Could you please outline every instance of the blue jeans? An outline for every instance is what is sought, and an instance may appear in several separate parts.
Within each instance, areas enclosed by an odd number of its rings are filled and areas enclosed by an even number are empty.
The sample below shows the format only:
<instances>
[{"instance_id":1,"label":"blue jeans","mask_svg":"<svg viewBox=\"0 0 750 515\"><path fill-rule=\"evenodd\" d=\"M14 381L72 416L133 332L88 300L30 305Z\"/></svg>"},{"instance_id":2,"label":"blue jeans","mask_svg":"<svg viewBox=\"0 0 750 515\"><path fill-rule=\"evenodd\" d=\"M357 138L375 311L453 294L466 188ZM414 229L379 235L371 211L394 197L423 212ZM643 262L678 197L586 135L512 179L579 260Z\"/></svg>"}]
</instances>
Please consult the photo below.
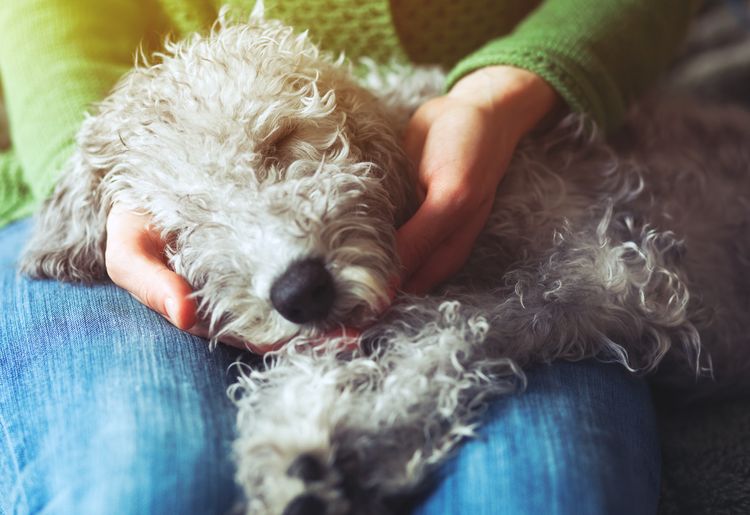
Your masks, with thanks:
<instances>
[{"instance_id":1,"label":"blue jeans","mask_svg":"<svg viewBox=\"0 0 750 515\"><path fill-rule=\"evenodd\" d=\"M205 341L181 332L113 285L84 286L29 280L18 276L13 265L29 231L28 220L0 229L0 514L191 514L226 513L241 497L233 481L230 454L235 412L224 391L234 378L230 365L240 354L224 345L209 353ZM497 400L489 406L479 438L468 442L441 470L435 486L415 508L419 515L464 514L655 514L659 487L660 459L653 407L646 384L615 365L586 361L539 367L528 372L529 386L525 393Z\"/></svg>"}]
</instances>

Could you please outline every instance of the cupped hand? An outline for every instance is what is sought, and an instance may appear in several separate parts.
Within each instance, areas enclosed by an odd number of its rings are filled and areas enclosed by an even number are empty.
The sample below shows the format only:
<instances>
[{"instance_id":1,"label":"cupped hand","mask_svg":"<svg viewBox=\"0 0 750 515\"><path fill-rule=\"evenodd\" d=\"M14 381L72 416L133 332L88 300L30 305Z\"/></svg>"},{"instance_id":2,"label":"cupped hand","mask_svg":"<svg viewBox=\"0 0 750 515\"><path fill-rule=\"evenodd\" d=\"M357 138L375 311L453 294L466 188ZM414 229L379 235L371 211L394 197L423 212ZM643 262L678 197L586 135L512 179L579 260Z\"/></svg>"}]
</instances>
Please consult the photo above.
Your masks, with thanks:
<instances>
[{"instance_id":1,"label":"cupped hand","mask_svg":"<svg viewBox=\"0 0 750 515\"><path fill-rule=\"evenodd\" d=\"M139 301L163 316L177 327L201 336L205 336L205 330L198 324L196 301L191 297L192 289L186 280L167 266L165 255L165 244L159 231L150 225L151 220L148 215L136 213L117 203L111 208L107 221L107 233L105 259L107 272L112 281L129 292Z\"/></svg>"},{"instance_id":2,"label":"cupped hand","mask_svg":"<svg viewBox=\"0 0 750 515\"><path fill-rule=\"evenodd\" d=\"M519 140L556 106L558 99L557 94L542 78L528 71L506 66L491 66L471 73L456 83L448 94L429 100L416 111L406 129L404 143L406 152L416 167L418 188L422 202L415 215L397 231L397 246L402 265L402 288L407 292L423 294L456 273L465 262L492 209L496 191Z\"/></svg>"},{"instance_id":3,"label":"cupped hand","mask_svg":"<svg viewBox=\"0 0 750 515\"><path fill-rule=\"evenodd\" d=\"M192 296L192 289L186 280L168 267L165 255L165 244L159 231L153 227L149 216L131 211L120 204L115 204L110 211L107 221L107 236L105 258L107 272L112 281L132 294L137 300L163 316L178 328L205 339L210 339L208 327L197 317L197 305ZM260 354L276 350L286 342L259 346L232 336L224 336L220 342ZM321 343L328 338L340 340L342 346L354 345L360 332L341 328L333 331L321 339Z\"/></svg>"}]
</instances>

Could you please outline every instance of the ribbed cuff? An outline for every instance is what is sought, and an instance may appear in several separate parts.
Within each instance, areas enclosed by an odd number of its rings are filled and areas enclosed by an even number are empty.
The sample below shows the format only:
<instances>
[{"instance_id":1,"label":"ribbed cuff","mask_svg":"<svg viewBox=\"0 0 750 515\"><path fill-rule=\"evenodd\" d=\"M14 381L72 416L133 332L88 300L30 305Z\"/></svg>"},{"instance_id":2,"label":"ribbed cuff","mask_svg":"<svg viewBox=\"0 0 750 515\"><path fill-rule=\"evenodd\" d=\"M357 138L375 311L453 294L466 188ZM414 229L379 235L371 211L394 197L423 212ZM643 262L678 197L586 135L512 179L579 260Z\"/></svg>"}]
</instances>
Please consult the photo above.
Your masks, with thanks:
<instances>
[{"instance_id":1,"label":"ribbed cuff","mask_svg":"<svg viewBox=\"0 0 750 515\"><path fill-rule=\"evenodd\" d=\"M554 88L573 111L586 114L601 128L607 130L617 126L625 115L626 105L616 85L606 70L598 61L595 56L579 45L561 41L533 39L512 35L494 40L458 63L449 73L446 82L447 91L460 79L471 72L483 67L495 65L506 65L528 70L540 76Z\"/></svg>"}]
</instances>

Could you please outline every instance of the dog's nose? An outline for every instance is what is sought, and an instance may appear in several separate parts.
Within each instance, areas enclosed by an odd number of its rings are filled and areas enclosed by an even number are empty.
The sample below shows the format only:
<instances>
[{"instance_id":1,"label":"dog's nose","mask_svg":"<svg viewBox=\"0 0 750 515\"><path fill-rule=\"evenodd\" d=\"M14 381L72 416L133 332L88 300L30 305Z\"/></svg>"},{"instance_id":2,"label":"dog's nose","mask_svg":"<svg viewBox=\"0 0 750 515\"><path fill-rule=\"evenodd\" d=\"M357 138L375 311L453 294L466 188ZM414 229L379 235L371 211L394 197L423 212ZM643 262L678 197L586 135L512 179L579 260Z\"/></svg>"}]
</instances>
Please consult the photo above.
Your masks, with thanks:
<instances>
[{"instance_id":1,"label":"dog's nose","mask_svg":"<svg viewBox=\"0 0 750 515\"><path fill-rule=\"evenodd\" d=\"M299 324L317 321L326 318L333 304L335 293L333 279L321 259L312 258L295 262L272 284L270 297L273 306L283 317L292 322Z\"/></svg>"},{"instance_id":2,"label":"dog's nose","mask_svg":"<svg viewBox=\"0 0 750 515\"><path fill-rule=\"evenodd\" d=\"M291 464L286 471L287 475L298 478L307 482L317 481L323 478L325 474L325 471L323 465L318 458L310 454L305 453L298 456Z\"/></svg>"},{"instance_id":3,"label":"dog's nose","mask_svg":"<svg viewBox=\"0 0 750 515\"><path fill-rule=\"evenodd\" d=\"M285 509L282 515L325 515L326 511L326 505L322 499L314 495L308 494L304 494L294 499Z\"/></svg>"}]
</instances>

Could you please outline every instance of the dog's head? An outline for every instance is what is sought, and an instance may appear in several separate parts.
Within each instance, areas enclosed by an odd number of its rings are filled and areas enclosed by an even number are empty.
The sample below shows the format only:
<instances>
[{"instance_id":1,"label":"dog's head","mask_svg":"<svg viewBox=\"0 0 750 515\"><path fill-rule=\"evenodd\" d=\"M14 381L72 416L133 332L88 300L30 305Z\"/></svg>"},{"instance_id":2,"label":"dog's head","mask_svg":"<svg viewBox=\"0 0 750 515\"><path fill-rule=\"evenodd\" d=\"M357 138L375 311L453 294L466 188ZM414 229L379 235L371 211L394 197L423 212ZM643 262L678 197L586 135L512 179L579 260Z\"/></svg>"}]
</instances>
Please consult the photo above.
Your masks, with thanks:
<instances>
[{"instance_id":1,"label":"dog's head","mask_svg":"<svg viewBox=\"0 0 750 515\"><path fill-rule=\"evenodd\" d=\"M158 64L136 68L101 106L99 114L86 122L78 143L87 160L103 171L103 198L149 212L169 243L168 251L172 266L193 285L216 336L231 335L263 348L299 335L315 337L340 326L367 325L389 302L389 285L398 272L393 231L413 210L411 179L393 119L376 98L353 80L346 64L318 51L305 34L299 35L277 22L256 21L218 27L208 36L170 45Z\"/></svg>"}]
</instances>

